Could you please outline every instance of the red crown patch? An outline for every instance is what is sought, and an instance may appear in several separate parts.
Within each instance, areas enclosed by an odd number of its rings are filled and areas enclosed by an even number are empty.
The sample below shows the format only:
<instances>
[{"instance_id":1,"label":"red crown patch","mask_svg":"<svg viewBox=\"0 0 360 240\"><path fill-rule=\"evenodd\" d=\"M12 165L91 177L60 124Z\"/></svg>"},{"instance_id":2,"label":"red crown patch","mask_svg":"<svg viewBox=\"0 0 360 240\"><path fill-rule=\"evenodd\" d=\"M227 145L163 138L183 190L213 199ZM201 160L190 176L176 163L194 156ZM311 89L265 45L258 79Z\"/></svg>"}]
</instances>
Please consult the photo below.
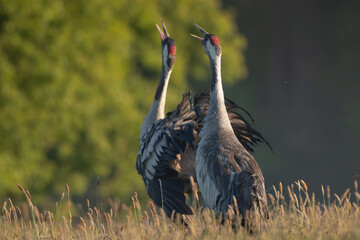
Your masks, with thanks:
<instances>
[{"instance_id":1,"label":"red crown patch","mask_svg":"<svg viewBox=\"0 0 360 240\"><path fill-rule=\"evenodd\" d=\"M219 45L219 40L215 35L211 35L210 37L210 41L213 46Z\"/></svg>"},{"instance_id":2,"label":"red crown patch","mask_svg":"<svg viewBox=\"0 0 360 240\"><path fill-rule=\"evenodd\" d=\"M168 51L169 55L175 55L176 53L176 47L177 46L173 45L169 47Z\"/></svg>"}]
</instances>

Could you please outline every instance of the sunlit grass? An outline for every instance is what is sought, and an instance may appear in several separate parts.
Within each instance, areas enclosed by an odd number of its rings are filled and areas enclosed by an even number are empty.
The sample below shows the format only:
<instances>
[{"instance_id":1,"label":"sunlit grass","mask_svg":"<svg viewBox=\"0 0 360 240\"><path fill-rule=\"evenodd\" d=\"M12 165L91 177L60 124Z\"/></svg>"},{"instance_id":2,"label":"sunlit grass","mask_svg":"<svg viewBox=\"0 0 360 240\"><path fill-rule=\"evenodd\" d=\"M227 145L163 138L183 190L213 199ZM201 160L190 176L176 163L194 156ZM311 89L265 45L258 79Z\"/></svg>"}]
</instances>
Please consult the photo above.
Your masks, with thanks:
<instances>
[{"instance_id":1,"label":"sunlit grass","mask_svg":"<svg viewBox=\"0 0 360 240\"><path fill-rule=\"evenodd\" d=\"M360 239L360 195L358 191L358 183L354 181L354 190L347 189L341 196L330 193L330 187L321 186L322 196L316 200L315 195L308 192L308 188L305 182L301 180L285 188L280 182L278 189L274 186L269 196L270 219L262 225L257 217L253 218L252 233L241 227L234 229L228 220L220 224L214 213L208 210L197 211L193 216L179 216L172 220L165 216L164 212L158 209L151 203L145 209L141 206L136 193L133 197L132 206L121 205L116 201L109 200L110 208L106 211L101 210L99 206L92 206L87 200L87 208L83 216L73 217L71 212L72 206L70 189L66 184L66 191L62 195L58 203L54 203L55 211L44 210L40 211L32 202L30 193L19 185L19 189L24 193L27 203L20 206L14 206L11 199L5 199L2 208L0 222L0 239L236 239L344 239Z\"/></svg>"}]
</instances>

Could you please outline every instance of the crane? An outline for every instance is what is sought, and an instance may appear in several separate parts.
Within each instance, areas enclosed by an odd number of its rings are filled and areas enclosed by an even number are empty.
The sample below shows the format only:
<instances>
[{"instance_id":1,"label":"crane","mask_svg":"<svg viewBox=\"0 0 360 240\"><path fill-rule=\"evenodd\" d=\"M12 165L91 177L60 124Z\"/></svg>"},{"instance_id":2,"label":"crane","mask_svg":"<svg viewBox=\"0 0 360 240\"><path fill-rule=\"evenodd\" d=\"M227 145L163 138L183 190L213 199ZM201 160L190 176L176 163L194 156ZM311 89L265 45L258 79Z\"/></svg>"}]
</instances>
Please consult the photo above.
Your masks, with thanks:
<instances>
[{"instance_id":1,"label":"crane","mask_svg":"<svg viewBox=\"0 0 360 240\"><path fill-rule=\"evenodd\" d=\"M140 144L139 152L137 157L136 168L138 172L143 178L148 194L157 206L162 207L169 217L173 212L183 214L192 214L192 210L186 202L186 193L191 193L191 177L196 183L195 160L196 149L199 139L198 134L202 127L209 107L210 97L209 93L198 93L186 92L176 109L168 113L164 116L164 110L167 87L175 60L176 48L175 41L171 39L163 21L162 24L164 32L156 25L160 34L162 45L162 65L161 77L152 106L141 127ZM237 137L249 151L253 151L253 147L260 142L264 142L269 145L266 141L239 112L245 112L252 119L250 115L243 109L230 100L226 99L226 106L231 123Z\"/></svg>"},{"instance_id":2,"label":"crane","mask_svg":"<svg viewBox=\"0 0 360 240\"><path fill-rule=\"evenodd\" d=\"M217 35L209 34L203 29L195 24L204 37L192 36L200 40L205 52L209 58L212 77L210 95L210 105L206 116L204 120L205 122L199 134L200 140L197 147L195 164L196 170L197 181L203 198L210 209L214 210L217 215L228 213L229 206L237 206L239 213L243 216L242 223L244 225L248 211L251 211L256 208L264 220L268 217L268 208L263 175L256 161L241 143L235 134L233 129L227 112L222 85L221 68L221 48Z\"/></svg>"},{"instance_id":3,"label":"crane","mask_svg":"<svg viewBox=\"0 0 360 240\"><path fill-rule=\"evenodd\" d=\"M173 68L175 63L176 57L176 44L174 40L170 36L163 21L161 20L164 33L156 23L156 26L160 34L162 46L162 58L161 75L160 79L151 108L146 116L144 121L141 127L141 132L140 139L143 137L150 125L154 123L158 120L164 118L164 114L165 106L166 96L168 85Z\"/></svg>"},{"instance_id":4,"label":"crane","mask_svg":"<svg viewBox=\"0 0 360 240\"><path fill-rule=\"evenodd\" d=\"M156 26L160 34L162 50L162 57L161 76L152 105L141 127L140 139L140 147L137 159L136 166L137 171L142 177L149 195L156 205L163 208L169 217L173 212L184 214L191 214L192 212L189 206L186 204L184 175L186 175L184 166L179 175L180 169L179 163L180 159L180 153L184 152L188 144L192 144L193 139L195 111L188 111L190 102L190 94L185 94L182 101L175 110L164 116L164 112L167 88L171 73L175 63L176 55L176 43L170 36L162 19L163 32L157 24ZM183 166L189 165L188 169L194 169L194 163L186 164L186 158L181 162ZM189 175L196 175L194 172Z\"/></svg>"}]
</instances>

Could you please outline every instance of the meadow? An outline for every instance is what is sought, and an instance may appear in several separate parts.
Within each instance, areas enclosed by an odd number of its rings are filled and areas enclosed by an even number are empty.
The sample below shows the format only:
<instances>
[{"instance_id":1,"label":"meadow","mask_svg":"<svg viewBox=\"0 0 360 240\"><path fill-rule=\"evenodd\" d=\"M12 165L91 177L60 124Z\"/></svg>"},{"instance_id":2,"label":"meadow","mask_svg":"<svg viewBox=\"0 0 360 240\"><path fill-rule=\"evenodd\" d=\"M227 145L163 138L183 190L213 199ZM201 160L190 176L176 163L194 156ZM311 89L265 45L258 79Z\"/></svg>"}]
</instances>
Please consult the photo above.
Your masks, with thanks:
<instances>
[{"instance_id":1,"label":"meadow","mask_svg":"<svg viewBox=\"0 0 360 240\"><path fill-rule=\"evenodd\" d=\"M187 216L177 216L170 219L151 202L145 206L141 206L136 192L132 198L132 205L128 206L117 201L107 200L108 208L104 210L101 202L95 203L87 202L85 209L80 216L72 216L73 204L71 200L71 192L69 186L65 184L65 190L58 202L54 203L54 210L39 210L31 199L31 194L20 185L17 186L23 192L26 203L15 207L10 199L5 199L1 210L0 227L0 239L360 239L360 194L358 190L358 181L354 181L353 190L347 188L341 196L332 193L329 186L321 186L322 194L321 198L315 198L315 194L308 192L308 187L304 181L300 180L289 186L283 187L281 183L277 187L273 186L268 194L270 219L262 225L256 215L252 216L252 233L240 226L234 226L227 220L222 225L212 212L206 209L200 209L194 210L195 215ZM234 216L239 217L237 213L233 212Z\"/></svg>"}]
</instances>

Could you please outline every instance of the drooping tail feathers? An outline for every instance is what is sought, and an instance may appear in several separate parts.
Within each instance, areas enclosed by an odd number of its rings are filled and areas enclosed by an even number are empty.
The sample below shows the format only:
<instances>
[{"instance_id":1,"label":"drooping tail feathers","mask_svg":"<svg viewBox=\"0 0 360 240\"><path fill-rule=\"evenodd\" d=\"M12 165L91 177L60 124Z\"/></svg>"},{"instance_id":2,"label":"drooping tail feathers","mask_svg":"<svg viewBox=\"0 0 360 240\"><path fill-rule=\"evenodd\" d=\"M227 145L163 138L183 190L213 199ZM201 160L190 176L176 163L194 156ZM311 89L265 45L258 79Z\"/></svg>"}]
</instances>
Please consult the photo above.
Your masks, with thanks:
<instances>
[{"instance_id":1,"label":"drooping tail feathers","mask_svg":"<svg viewBox=\"0 0 360 240\"><path fill-rule=\"evenodd\" d=\"M261 134L256 130L253 127L244 117L240 112L244 112L251 120L254 125L254 121L250 113L229 99L225 98L225 103L229 118L233 129L236 136L240 142L245 148L248 152L254 152L253 148L260 143L264 143L273 151L271 146ZM204 124L204 119L208 111L209 106L210 102L210 95L206 91L201 93L196 93L194 97L194 108L197 115L197 126L201 129Z\"/></svg>"},{"instance_id":2,"label":"drooping tail feathers","mask_svg":"<svg viewBox=\"0 0 360 240\"><path fill-rule=\"evenodd\" d=\"M155 179L149 180L144 177L144 181L149 195L156 205L163 208L167 216L170 217L173 211L176 213L184 214L188 215L193 213L191 209L187 204L186 206L186 201L184 193L184 182L178 179Z\"/></svg>"}]
</instances>

